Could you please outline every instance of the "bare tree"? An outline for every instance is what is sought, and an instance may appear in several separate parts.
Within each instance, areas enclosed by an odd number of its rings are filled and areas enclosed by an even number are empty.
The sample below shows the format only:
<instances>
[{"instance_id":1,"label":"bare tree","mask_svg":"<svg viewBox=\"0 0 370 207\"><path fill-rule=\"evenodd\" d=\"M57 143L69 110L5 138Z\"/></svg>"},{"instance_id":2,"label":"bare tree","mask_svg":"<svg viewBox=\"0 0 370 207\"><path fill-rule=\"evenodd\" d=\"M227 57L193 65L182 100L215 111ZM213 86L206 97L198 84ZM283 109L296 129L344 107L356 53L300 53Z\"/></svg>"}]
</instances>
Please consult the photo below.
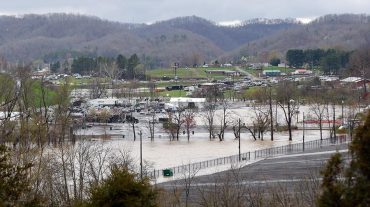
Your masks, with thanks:
<instances>
[{"instance_id":1,"label":"bare tree","mask_svg":"<svg viewBox=\"0 0 370 207\"><path fill-rule=\"evenodd\" d=\"M181 128L184 123L184 117L185 107L178 106L176 110L174 112L173 110L167 113L168 123L167 121L165 129L170 135L172 140L179 140L179 136Z\"/></svg>"},{"instance_id":2,"label":"bare tree","mask_svg":"<svg viewBox=\"0 0 370 207\"><path fill-rule=\"evenodd\" d=\"M192 109L187 109L186 111L185 109L183 120L184 118L184 126L187 136L188 141L190 141L190 137L191 129L195 128L196 124L195 117L195 111Z\"/></svg>"},{"instance_id":3,"label":"bare tree","mask_svg":"<svg viewBox=\"0 0 370 207\"><path fill-rule=\"evenodd\" d=\"M156 120L156 114L154 112L150 115L150 120L149 118L147 124L147 128L148 128L150 133L150 137L151 141L154 141L155 129L155 125L157 121Z\"/></svg>"},{"instance_id":4,"label":"bare tree","mask_svg":"<svg viewBox=\"0 0 370 207\"><path fill-rule=\"evenodd\" d=\"M18 100L19 88L16 86L18 85L16 81L11 78L11 77L6 75L2 75L1 77L0 75L0 98L1 102L0 107L1 114L0 119L1 134L0 135L0 144L2 144L6 142L14 142L14 132L16 125L15 121L13 120L15 117L14 111Z\"/></svg>"},{"instance_id":5,"label":"bare tree","mask_svg":"<svg viewBox=\"0 0 370 207\"><path fill-rule=\"evenodd\" d=\"M106 84L101 78L97 77L98 78L93 78L91 82L90 97L92 99L102 98L103 97L107 95L107 86Z\"/></svg>"},{"instance_id":6,"label":"bare tree","mask_svg":"<svg viewBox=\"0 0 370 207\"><path fill-rule=\"evenodd\" d=\"M323 126L322 122L325 116L326 108L327 106L324 104L323 104L318 100L316 101L310 105L310 109L313 113L317 119L318 120L318 124L320 132L320 137L321 141L323 139L322 132L322 126Z\"/></svg>"},{"instance_id":7,"label":"bare tree","mask_svg":"<svg viewBox=\"0 0 370 207\"><path fill-rule=\"evenodd\" d=\"M284 113L286 123L288 128L289 134L289 141L292 141L292 129L293 117L297 112L299 108L299 102L298 100L294 100L296 92L295 87L291 82L284 81L278 86L277 91L277 95L278 105L280 106Z\"/></svg>"},{"instance_id":8,"label":"bare tree","mask_svg":"<svg viewBox=\"0 0 370 207\"><path fill-rule=\"evenodd\" d=\"M110 79L111 83L111 95L112 99L114 95L115 86L114 88L115 81L116 83L118 79L122 74L122 70L119 70L119 69L115 61L104 61L100 63L99 62L99 67L102 67L104 71L104 74Z\"/></svg>"},{"instance_id":9,"label":"bare tree","mask_svg":"<svg viewBox=\"0 0 370 207\"><path fill-rule=\"evenodd\" d=\"M247 96L258 103L262 105L266 105L265 104L269 106L269 111L268 111L270 123L270 140L273 141L274 139L273 135L274 133L274 129L273 122L274 118L273 113L273 106L272 108L273 102L273 91L271 86L267 87L256 89L258 90L253 90L252 92L247 94Z\"/></svg>"},{"instance_id":10,"label":"bare tree","mask_svg":"<svg viewBox=\"0 0 370 207\"><path fill-rule=\"evenodd\" d=\"M231 121L230 120L230 109L229 111L230 106L226 99L223 99L221 105L221 113L218 117L220 120L220 126L219 131L217 134L220 142L224 140L225 131L229 125Z\"/></svg>"},{"instance_id":11,"label":"bare tree","mask_svg":"<svg viewBox=\"0 0 370 207\"><path fill-rule=\"evenodd\" d=\"M267 109L264 105L254 104L253 106L254 118L253 116L252 126L246 126L247 129L251 134L254 139L255 140L259 139L263 140L263 137L265 132L268 128L270 123L269 109Z\"/></svg>"},{"instance_id":12,"label":"bare tree","mask_svg":"<svg viewBox=\"0 0 370 207\"><path fill-rule=\"evenodd\" d=\"M207 129L209 133L209 139L212 140L212 138L215 138L215 128L214 124L215 120L215 112L217 108L217 106L215 102L207 102L204 107L204 110L203 119L206 125Z\"/></svg>"},{"instance_id":13,"label":"bare tree","mask_svg":"<svg viewBox=\"0 0 370 207\"><path fill-rule=\"evenodd\" d=\"M365 96L367 92L367 84L365 80L369 78L370 78L370 49L369 47L365 47L357 50L351 55L349 62L351 74L358 75L360 74L364 80L363 83L363 87L364 93L363 91L363 96Z\"/></svg>"}]
</instances>

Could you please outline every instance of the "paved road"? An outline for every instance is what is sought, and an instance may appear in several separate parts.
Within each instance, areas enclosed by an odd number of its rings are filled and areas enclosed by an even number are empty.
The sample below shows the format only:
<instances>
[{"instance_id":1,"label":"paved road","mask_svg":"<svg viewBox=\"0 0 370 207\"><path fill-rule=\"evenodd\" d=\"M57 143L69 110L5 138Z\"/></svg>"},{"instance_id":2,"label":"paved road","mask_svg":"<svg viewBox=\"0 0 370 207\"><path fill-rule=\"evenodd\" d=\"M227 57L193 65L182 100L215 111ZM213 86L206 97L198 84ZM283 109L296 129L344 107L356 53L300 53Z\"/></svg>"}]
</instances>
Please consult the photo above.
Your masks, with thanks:
<instances>
[{"instance_id":1,"label":"paved road","mask_svg":"<svg viewBox=\"0 0 370 207\"><path fill-rule=\"evenodd\" d=\"M252 80L258 79L257 78L248 72L244 70L239 67L234 68L237 69L235 70L246 76Z\"/></svg>"},{"instance_id":2,"label":"paved road","mask_svg":"<svg viewBox=\"0 0 370 207\"><path fill-rule=\"evenodd\" d=\"M332 155L338 151L342 154L344 159L348 160L349 157L347 145L340 145L338 146L330 146L297 154L285 155L280 157L270 158L251 164L239 169L231 170L210 175L196 177L192 179L190 187L190 197L195 201L199 196L199 189L210 191L215 189L215 186L223 186L225 183L233 185L241 184L249 186L253 188L258 188L271 185L284 184L288 187L290 191L294 191L294 183L301 182L313 177L317 178L320 177L320 171L323 167L325 163ZM183 188L185 183L184 179L179 181L173 181L159 184L160 187L169 190Z\"/></svg>"}]
</instances>

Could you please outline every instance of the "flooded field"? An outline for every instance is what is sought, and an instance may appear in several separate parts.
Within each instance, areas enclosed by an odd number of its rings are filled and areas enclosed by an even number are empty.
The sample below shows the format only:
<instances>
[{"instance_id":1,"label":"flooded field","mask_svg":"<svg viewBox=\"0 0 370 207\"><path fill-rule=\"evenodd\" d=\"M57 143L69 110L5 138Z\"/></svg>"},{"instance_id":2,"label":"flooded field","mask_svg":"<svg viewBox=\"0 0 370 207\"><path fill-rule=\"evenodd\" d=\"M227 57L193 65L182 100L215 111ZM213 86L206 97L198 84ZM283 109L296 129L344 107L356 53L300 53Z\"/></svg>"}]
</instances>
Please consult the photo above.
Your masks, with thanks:
<instances>
[{"instance_id":1,"label":"flooded field","mask_svg":"<svg viewBox=\"0 0 370 207\"><path fill-rule=\"evenodd\" d=\"M181 130L179 141L170 141L169 136L163 129L160 124L157 124L154 141L151 141L149 137L149 130L145 123L146 116L139 117L140 122L135 126L136 134L136 141L133 140L133 135L132 126L126 123L122 124L111 124L103 125L91 124L91 128L75 130L75 134L88 138L104 135L108 138L104 142L105 146L114 149L119 149L127 151L138 161L139 159L139 149L140 145L138 132L142 131L143 149L143 159L150 163L154 169L159 169L212 159L225 156L233 155L238 153L238 142L230 128L225 134L225 140L220 142L217 138L209 140L209 136L202 120L201 115L197 115L197 121L198 127L194 129L189 142L187 140L187 136ZM246 152L264 148L289 144L288 137L288 132L274 132L274 141L270 141L270 132L266 132L264 136L264 141L259 140L255 141L251 135L247 130L243 130L241 134L241 151ZM243 108L233 109L232 113L241 117L242 121L248 123L253 115L253 111L248 107L241 107ZM305 130L305 141L321 139L319 130ZM293 139L292 143L302 142L302 130L295 130L293 133ZM278 108L278 119L280 123L283 123L284 116ZM324 139L329 136L329 131L324 129L323 134ZM298 116L298 124L294 123L299 126L302 120L302 116ZM307 106L300 109L303 111L309 111Z\"/></svg>"}]
</instances>

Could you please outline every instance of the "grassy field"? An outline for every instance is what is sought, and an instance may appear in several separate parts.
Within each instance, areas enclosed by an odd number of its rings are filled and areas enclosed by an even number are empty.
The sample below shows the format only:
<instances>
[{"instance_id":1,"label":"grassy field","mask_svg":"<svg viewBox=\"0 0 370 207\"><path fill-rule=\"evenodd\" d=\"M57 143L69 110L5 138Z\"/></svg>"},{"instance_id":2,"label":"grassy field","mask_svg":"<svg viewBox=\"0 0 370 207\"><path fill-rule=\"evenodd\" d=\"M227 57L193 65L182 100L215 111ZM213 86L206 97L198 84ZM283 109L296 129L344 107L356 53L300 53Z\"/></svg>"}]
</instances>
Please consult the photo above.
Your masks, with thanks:
<instances>
[{"instance_id":1,"label":"grassy field","mask_svg":"<svg viewBox=\"0 0 370 207\"><path fill-rule=\"evenodd\" d=\"M43 105L43 100L41 87L41 83L39 80L35 80L32 84L32 92L34 96L33 101L32 99L33 103L34 106L39 107ZM55 99L57 96L58 95L56 91L52 89L46 87L45 90L45 101L48 106L56 104L55 103Z\"/></svg>"},{"instance_id":2,"label":"grassy field","mask_svg":"<svg viewBox=\"0 0 370 207\"><path fill-rule=\"evenodd\" d=\"M172 91L164 91L159 93L159 96L167 97L185 97L186 95L186 91L180 90L174 90ZM168 93L168 96L167 95Z\"/></svg>"},{"instance_id":3,"label":"grassy field","mask_svg":"<svg viewBox=\"0 0 370 207\"><path fill-rule=\"evenodd\" d=\"M227 76L216 74L208 74L207 75L206 70L234 70L234 68L230 67L232 68L187 68L189 69L182 68L178 68L176 73L179 79L205 79L210 78L217 79L224 78ZM147 70L147 75L151 78L158 79L163 78L161 77L166 76L170 78L174 78L175 74L173 69L156 69L148 71Z\"/></svg>"}]
</instances>

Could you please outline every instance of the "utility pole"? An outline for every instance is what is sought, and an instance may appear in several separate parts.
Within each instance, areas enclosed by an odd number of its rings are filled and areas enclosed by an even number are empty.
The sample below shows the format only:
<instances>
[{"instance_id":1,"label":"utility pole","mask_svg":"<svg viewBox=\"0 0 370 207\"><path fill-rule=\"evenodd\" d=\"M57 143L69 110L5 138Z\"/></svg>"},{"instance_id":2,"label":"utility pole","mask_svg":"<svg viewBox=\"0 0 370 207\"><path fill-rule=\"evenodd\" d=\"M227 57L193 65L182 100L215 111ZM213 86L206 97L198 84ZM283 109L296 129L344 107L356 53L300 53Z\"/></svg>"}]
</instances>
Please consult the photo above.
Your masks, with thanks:
<instances>
[{"instance_id":1,"label":"utility pole","mask_svg":"<svg viewBox=\"0 0 370 207\"><path fill-rule=\"evenodd\" d=\"M344 111L343 107L344 103L343 96L341 102L341 106L342 120L342 126L344 123Z\"/></svg>"},{"instance_id":2,"label":"utility pole","mask_svg":"<svg viewBox=\"0 0 370 207\"><path fill-rule=\"evenodd\" d=\"M303 118L302 122L303 126L303 151L305 151L305 120L304 111L303 113Z\"/></svg>"},{"instance_id":3,"label":"utility pole","mask_svg":"<svg viewBox=\"0 0 370 207\"><path fill-rule=\"evenodd\" d=\"M273 134L273 116L272 101L272 89L270 85L269 98L269 102L270 112L269 110L270 114L270 129L271 141L275 140L274 139Z\"/></svg>"},{"instance_id":4,"label":"utility pole","mask_svg":"<svg viewBox=\"0 0 370 207\"><path fill-rule=\"evenodd\" d=\"M134 138L134 141L136 141L136 137L135 126L135 119L133 118L133 114L131 110L131 118L130 119L132 126Z\"/></svg>"},{"instance_id":5,"label":"utility pole","mask_svg":"<svg viewBox=\"0 0 370 207\"><path fill-rule=\"evenodd\" d=\"M239 151L239 162L241 162L241 132L240 134L241 130L241 121L239 117L238 124L238 132L239 146L238 145Z\"/></svg>"},{"instance_id":6,"label":"utility pole","mask_svg":"<svg viewBox=\"0 0 370 207\"><path fill-rule=\"evenodd\" d=\"M140 139L140 177L142 181L143 179L143 169L142 154L142 132L141 129L139 133Z\"/></svg>"},{"instance_id":7,"label":"utility pole","mask_svg":"<svg viewBox=\"0 0 370 207\"><path fill-rule=\"evenodd\" d=\"M333 131L335 141L336 139L336 125L335 121L336 117L335 112L335 104L333 104Z\"/></svg>"}]
</instances>

